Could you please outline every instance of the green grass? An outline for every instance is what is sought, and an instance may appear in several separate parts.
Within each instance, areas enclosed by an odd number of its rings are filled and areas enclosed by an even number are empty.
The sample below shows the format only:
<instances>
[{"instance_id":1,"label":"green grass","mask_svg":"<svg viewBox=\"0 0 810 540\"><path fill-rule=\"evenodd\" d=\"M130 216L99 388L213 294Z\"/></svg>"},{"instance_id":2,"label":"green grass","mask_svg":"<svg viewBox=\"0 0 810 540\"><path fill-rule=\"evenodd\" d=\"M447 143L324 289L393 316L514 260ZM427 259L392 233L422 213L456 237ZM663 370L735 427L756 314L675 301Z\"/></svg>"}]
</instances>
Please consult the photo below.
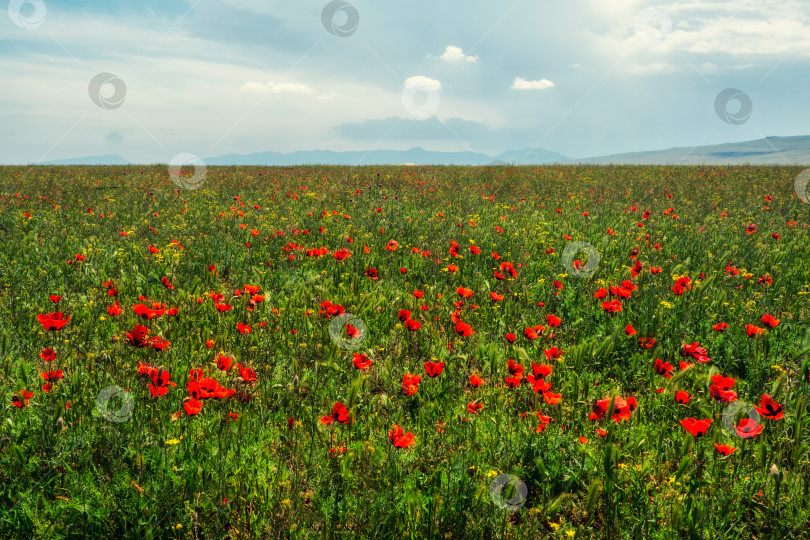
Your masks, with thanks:
<instances>
[{"instance_id":1,"label":"green grass","mask_svg":"<svg viewBox=\"0 0 810 540\"><path fill-rule=\"evenodd\" d=\"M201 189L179 190L162 167L0 167L0 403L0 537L18 538L764 538L807 538L810 434L807 411L810 298L810 206L793 193L797 167L387 167L209 168ZM733 410L709 397L713 374L733 378L738 403L757 405L766 393L785 408L783 419L761 419L763 432L748 440L723 427ZM198 368L234 393L228 398L205 399L199 414L186 414L191 369ZM563 263L566 246L577 241L593 245L601 259L592 277L579 277ZM330 335L330 318L319 313L325 300L340 305L368 328L356 338ZM623 422L588 419L598 399L634 396L638 404ZM593 293L627 281L637 286L618 314L608 314ZM526 380L534 362L554 367L547 380L562 400L551 406ZM155 399L139 373L139 362L166 370L175 384ZM166 350L132 346L125 337L140 323L172 345ZM132 311L141 296L179 312L145 321ZM71 317L63 329L47 332L36 316L59 311ZM706 435L693 437L679 423L687 417L713 420ZM414 445L396 449L387 435L395 423L414 436ZM681 356L681 346L697 341L711 360L703 363ZM322 424L337 401L347 406L352 422ZM506 385L509 358L526 368L518 388ZM761 327L767 313L781 322L755 338L747 336L746 325ZM402 381L406 373L422 376L415 394L404 396ZM46 393L41 372L59 369L64 376ZM493 498L493 482L502 474L519 478ZM431 379L422 364L429 360L445 362L443 373ZM422 327L410 332L397 315L405 308ZM673 366L671 380L657 373L653 366L658 357ZM513 262L518 277L495 278L502 262ZM463 338L455 331L454 313L476 333ZM262 299L251 308L245 285L259 286ZM256 382L243 382L235 363L256 371ZM354 368L353 352L373 360L367 371ZM236 359L228 372L216 368L220 352ZM220 313L209 293L218 293L233 309ZM692 285L679 296L671 288L685 275ZM524 328L544 325L538 339L528 340ZM674 402L678 389L694 396L685 406ZM719 456L714 443L737 447L730 456ZM24 390L33 393L25 406L11 404ZM565 351L555 362L543 353L551 346ZM38 356L47 347L57 354L48 364ZM456 293L459 286L475 291L467 301ZM340 262L332 254L344 247L352 254ZM330 254L309 257L306 250L323 247ZM641 336L656 339L650 349L639 346ZM538 412L552 419L540 433ZM638 277L630 274L636 259L644 266ZM485 380L477 389L469 383L473 373ZM722 334L711 327L720 321L730 325ZM236 323L250 325L252 332L240 335ZM548 314L563 320L551 329ZM122 314L107 313L118 300Z\"/></svg>"}]
</instances>

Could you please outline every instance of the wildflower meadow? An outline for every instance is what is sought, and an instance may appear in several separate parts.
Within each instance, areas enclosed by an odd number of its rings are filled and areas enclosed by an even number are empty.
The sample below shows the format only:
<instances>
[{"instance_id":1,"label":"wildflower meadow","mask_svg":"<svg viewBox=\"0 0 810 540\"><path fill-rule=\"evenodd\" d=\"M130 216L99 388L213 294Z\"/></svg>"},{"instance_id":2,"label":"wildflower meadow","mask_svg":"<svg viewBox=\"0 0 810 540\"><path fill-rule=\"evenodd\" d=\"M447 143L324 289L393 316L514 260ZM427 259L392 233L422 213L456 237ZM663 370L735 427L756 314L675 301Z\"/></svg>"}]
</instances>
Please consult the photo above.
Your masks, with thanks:
<instances>
[{"instance_id":1,"label":"wildflower meadow","mask_svg":"<svg viewBox=\"0 0 810 540\"><path fill-rule=\"evenodd\" d=\"M205 171L157 166L0 167L0 538L781 538L810 538L810 432L807 398L810 387L810 204L801 167L600 166L381 167L210 167Z\"/></svg>"}]
</instances>

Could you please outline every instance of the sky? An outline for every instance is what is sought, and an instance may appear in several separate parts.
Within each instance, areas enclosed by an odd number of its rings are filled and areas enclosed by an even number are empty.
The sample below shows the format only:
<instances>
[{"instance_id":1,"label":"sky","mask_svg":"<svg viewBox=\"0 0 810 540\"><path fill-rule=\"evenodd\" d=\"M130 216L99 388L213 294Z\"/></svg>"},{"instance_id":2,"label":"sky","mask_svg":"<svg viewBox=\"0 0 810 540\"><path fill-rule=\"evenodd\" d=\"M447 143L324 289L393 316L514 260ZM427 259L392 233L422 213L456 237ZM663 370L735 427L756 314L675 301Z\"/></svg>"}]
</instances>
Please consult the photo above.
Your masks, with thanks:
<instances>
[{"instance_id":1,"label":"sky","mask_svg":"<svg viewBox=\"0 0 810 540\"><path fill-rule=\"evenodd\" d=\"M543 148L576 158L628 152L810 134L810 3L805 0L759 0L655 2L643 0L459 0L392 2L361 0L188 0L10 0L7 13L0 12L0 163L15 164L113 154L141 163L168 163L181 152L205 157L268 151L406 149L417 147L439 151L473 151L494 155L507 150Z\"/></svg>"}]
</instances>

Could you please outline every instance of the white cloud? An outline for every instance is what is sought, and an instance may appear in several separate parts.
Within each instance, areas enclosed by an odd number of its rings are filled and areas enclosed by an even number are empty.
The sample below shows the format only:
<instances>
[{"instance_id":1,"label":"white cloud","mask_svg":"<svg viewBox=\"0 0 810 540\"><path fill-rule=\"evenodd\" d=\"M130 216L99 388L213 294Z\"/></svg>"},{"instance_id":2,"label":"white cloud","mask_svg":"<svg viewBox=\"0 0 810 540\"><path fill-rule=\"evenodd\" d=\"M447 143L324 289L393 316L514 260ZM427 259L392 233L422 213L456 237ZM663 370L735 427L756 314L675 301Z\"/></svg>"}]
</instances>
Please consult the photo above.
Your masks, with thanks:
<instances>
[{"instance_id":1,"label":"white cloud","mask_svg":"<svg viewBox=\"0 0 810 540\"><path fill-rule=\"evenodd\" d=\"M545 78L538 80L527 80L520 77L516 77L513 82L511 89L524 90L542 90L551 88L555 86L555 83Z\"/></svg>"},{"instance_id":2,"label":"white cloud","mask_svg":"<svg viewBox=\"0 0 810 540\"><path fill-rule=\"evenodd\" d=\"M672 24L671 31L653 35L656 39L651 43L632 28L633 18L622 33L614 31L609 34L627 50L651 49L657 53L683 51L698 54L726 54L734 56L771 55L793 54L799 56L810 56L810 35L805 31L810 21L810 12L806 3L795 0L737 0L731 1L707 0L702 2L684 2L667 7L666 14Z\"/></svg>"},{"instance_id":3,"label":"white cloud","mask_svg":"<svg viewBox=\"0 0 810 540\"><path fill-rule=\"evenodd\" d=\"M424 76L415 76L407 78L404 84L404 88L409 89L440 91L442 86L440 81Z\"/></svg>"},{"instance_id":4,"label":"white cloud","mask_svg":"<svg viewBox=\"0 0 810 540\"><path fill-rule=\"evenodd\" d=\"M655 62L648 64L633 64L628 67L628 71L633 74L642 75L664 73L676 71L673 65L662 62Z\"/></svg>"},{"instance_id":5,"label":"white cloud","mask_svg":"<svg viewBox=\"0 0 810 540\"><path fill-rule=\"evenodd\" d=\"M700 72L708 74L723 74L735 71L739 71L759 67L759 64L748 64L730 65L720 66L710 62L700 65Z\"/></svg>"},{"instance_id":6,"label":"white cloud","mask_svg":"<svg viewBox=\"0 0 810 540\"><path fill-rule=\"evenodd\" d=\"M455 62L463 60L470 63L474 63L478 61L478 56L473 56L465 55L463 51L460 47L449 45L451 46L447 46L444 53L438 58L447 62Z\"/></svg>"},{"instance_id":7,"label":"white cloud","mask_svg":"<svg viewBox=\"0 0 810 540\"><path fill-rule=\"evenodd\" d=\"M581 67L579 63L573 63L575 64L570 64L568 67L573 69L577 69Z\"/></svg>"},{"instance_id":8,"label":"white cloud","mask_svg":"<svg viewBox=\"0 0 810 540\"><path fill-rule=\"evenodd\" d=\"M257 93L287 94L308 95L316 94L317 91L305 84L297 83L276 83L271 81L266 83L250 82L244 84L241 88L242 92Z\"/></svg>"}]
</instances>

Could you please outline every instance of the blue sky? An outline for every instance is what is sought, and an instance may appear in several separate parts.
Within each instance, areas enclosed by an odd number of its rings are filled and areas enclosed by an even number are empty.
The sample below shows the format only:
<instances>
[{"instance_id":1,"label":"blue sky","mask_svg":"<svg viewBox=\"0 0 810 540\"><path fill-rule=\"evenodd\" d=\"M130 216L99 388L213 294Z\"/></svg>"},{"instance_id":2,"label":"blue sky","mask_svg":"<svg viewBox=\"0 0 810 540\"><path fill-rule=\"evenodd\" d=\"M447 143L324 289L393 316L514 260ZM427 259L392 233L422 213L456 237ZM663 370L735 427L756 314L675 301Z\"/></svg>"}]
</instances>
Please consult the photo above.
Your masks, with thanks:
<instances>
[{"instance_id":1,"label":"blue sky","mask_svg":"<svg viewBox=\"0 0 810 540\"><path fill-rule=\"evenodd\" d=\"M760 0L657 2L641 0L545 0L372 2L368 0L283 2L263 0L144 0L137 2L98 0L10 0L7 14L0 11L0 163L21 163L114 153L136 162L167 162L182 151L202 156L266 151L402 149L469 150L493 154L509 149L544 148L575 157L749 140L766 136L810 134L809 80L810 38L810 2L799 0ZM716 111L715 98L726 88L739 88L753 106L738 122L724 121ZM742 103L732 99L725 109L733 118ZM90 88L93 78L107 72L106 83Z\"/></svg>"}]
</instances>

